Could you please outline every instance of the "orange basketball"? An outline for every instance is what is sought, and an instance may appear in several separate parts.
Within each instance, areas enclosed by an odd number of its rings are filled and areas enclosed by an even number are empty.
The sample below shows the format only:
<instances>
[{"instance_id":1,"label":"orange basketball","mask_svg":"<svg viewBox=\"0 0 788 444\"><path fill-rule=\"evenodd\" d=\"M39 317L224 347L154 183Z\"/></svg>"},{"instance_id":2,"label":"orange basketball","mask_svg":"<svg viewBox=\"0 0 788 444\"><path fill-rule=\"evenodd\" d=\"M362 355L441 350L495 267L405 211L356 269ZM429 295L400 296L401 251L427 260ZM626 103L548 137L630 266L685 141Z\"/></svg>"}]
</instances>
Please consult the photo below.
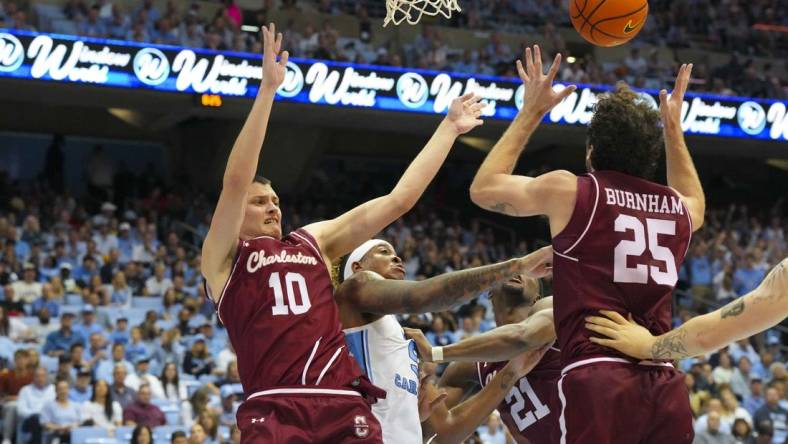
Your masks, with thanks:
<instances>
[{"instance_id":1,"label":"orange basketball","mask_svg":"<svg viewBox=\"0 0 788 444\"><path fill-rule=\"evenodd\" d=\"M574 27L583 38L594 45L607 47L620 45L628 41L638 34L644 25L648 15L648 0L568 0L570 4L569 11L571 21Z\"/></svg>"}]
</instances>

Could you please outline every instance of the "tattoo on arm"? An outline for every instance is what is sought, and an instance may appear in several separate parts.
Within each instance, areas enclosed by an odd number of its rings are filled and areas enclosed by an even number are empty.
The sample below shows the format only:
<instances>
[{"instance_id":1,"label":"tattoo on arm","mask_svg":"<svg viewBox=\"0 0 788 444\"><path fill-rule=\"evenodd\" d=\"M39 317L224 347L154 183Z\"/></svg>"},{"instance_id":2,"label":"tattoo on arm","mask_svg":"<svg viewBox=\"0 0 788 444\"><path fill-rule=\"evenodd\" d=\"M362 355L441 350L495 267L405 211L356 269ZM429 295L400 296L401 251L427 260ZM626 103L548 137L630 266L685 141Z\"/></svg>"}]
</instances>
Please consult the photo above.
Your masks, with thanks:
<instances>
[{"instance_id":1,"label":"tattoo on arm","mask_svg":"<svg viewBox=\"0 0 788 444\"><path fill-rule=\"evenodd\" d=\"M740 315L744 311L745 307L744 300L740 298L738 301L734 301L722 308L721 313L721 319L724 319L728 317L734 317Z\"/></svg>"},{"instance_id":2,"label":"tattoo on arm","mask_svg":"<svg viewBox=\"0 0 788 444\"><path fill-rule=\"evenodd\" d=\"M688 332L682 327L672 333L668 333L665 337L657 339L654 343L651 351L652 359L673 359L679 357L685 357L689 356L686 346L684 342Z\"/></svg>"},{"instance_id":3,"label":"tattoo on arm","mask_svg":"<svg viewBox=\"0 0 788 444\"><path fill-rule=\"evenodd\" d=\"M504 374L502 375L502 379L500 383L500 388L504 391L508 391L510 387L513 383L513 380L516 376L515 372L511 370L506 370Z\"/></svg>"},{"instance_id":4,"label":"tattoo on arm","mask_svg":"<svg viewBox=\"0 0 788 444\"><path fill-rule=\"evenodd\" d=\"M485 289L502 282L518 272L522 266L521 261L515 259L501 263L449 273L418 282L387 281L379 284L383 286L367 292L367 300L370 306L378 307L380 311L411 313L446 310L459 303L466 302L477 296Z\"/></svg>"},{"instance_id":5,"label":"tattoo on arm","mask_svg":"<svg viewBox=\"0 0 788 444\"><path fill-rule=\"evenodd\" d=\"M519 216L515 208L512 204L505 202L500 202L490 206L489 210L495 212L513 216Z\"/></svg>"}]
</instances>

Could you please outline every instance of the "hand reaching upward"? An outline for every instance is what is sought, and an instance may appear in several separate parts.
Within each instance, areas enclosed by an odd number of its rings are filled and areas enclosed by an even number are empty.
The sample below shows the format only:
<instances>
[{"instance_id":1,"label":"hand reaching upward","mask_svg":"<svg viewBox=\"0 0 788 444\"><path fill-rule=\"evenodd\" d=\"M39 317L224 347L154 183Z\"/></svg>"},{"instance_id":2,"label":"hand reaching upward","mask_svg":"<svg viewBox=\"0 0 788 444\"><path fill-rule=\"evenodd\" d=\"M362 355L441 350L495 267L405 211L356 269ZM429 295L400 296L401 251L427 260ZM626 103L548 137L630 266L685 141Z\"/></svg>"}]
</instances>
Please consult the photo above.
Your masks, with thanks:
<instances>
[{"instance_id":1,"label":"hand reaching upward","mask_svg":"<svg viewBox=\"0 0 788 444\"><path fill-rule=\"evenodd\" d=\"M463 134L478 126L484 124L480 118L483 108L487 106L485 103L480 102L481 98L473 93L469 93L454 99L451 103L446 118L454 127L458 134Z\"/></svg>"},{"instance_id":2,"label":"hand reaching upward","mask_svg":"<svg viewBox=\"0 0 788 444\"><path fill-rule=\"evenodd\" d=\"M282 33L276 33L275 23L271 23L268 27L262 26L263 42L263 71L262 86L276 89L284 81L285 73L285 69L289 56L288 51L282 51L280 55L282 40ZM280 56L279 61L277 61L277 56Z\"/></svg>"},{"instance_id":3,"label":"hand reaching upward","mask_svg":"<svg viewBox=\"0 0 788 444\"><path fill-rule=\"evenodd\" d=\"M541 56L541 51L539 45L534 45L533 50L529 47L524 50L525 68L519 59L516 63L518 73L525 86L523 101L523 112L535 114L541 118L548 112L576 89L576 85L570 85L559 92L555 92L552 87L561 62L561 53L557 54L547 74L544 74Z\"/></svg>"}]
</instances>

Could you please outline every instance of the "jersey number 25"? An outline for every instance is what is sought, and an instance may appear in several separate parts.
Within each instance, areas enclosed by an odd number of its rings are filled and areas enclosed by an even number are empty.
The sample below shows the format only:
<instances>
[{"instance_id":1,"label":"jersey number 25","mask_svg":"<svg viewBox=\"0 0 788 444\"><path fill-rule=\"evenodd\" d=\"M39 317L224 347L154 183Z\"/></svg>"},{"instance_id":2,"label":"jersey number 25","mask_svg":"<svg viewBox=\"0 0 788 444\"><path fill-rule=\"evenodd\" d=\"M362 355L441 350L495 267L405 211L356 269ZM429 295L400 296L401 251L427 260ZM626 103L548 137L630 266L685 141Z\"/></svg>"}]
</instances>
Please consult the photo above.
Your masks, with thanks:
<instances>
[{"instance_id":1,"label":"jersey number 25","mask_svg":"<svg viewBox=\"0 0 788 444\"><path fill-rule=\"evenodd\" d=\"M650 276L657 284L671 286L675 285L678 279L674 254L669 248L659 245L659 235L676 235L676 221L647 218L645 226L638 218L628 215L620 214L615 221L615 231L620 232L632 231L635 235L633 240L621 240L614 250L614 282L646 284ZM652 263L655 260L665 263L665 272L655 265L647 265L641 262ZM637 264L633 267L628 267L628 260L630 256L638 257ZM647 246L652 258L647 258L644 254Z\"/></svg>"}]
</instances>

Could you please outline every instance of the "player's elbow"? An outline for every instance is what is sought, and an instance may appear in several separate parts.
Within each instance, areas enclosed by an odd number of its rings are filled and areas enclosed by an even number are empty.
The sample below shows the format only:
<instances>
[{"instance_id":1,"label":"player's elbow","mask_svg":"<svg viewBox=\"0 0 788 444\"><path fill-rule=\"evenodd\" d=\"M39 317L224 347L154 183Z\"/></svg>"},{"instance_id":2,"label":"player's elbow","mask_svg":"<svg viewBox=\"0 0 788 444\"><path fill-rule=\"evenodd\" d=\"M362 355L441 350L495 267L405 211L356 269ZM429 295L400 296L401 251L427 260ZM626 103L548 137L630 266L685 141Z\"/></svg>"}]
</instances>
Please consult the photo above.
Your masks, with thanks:
<instances>
[{"instance_id":1,"label":"player's elbow","mask_svg":"<svg viewBox=\"0 0 788 444\"><path fill-rule=\"evenodd\" d=\"M416 204L420 196L420 194L406 190L395 190L388 195L388 208L399 216L403 215L412 209Z\"/></svg>"},{"instance_id":2,"label":"player's elbow","mask_svg":"<svg viewBox=\"0 0 788 444\"><path fill-rule=\"evenodd\" d=\"M493 197L493 190L486 183L477 177L473 182L470 188L470 198L473 203L483 208L489 207Z\"/></svg>"}]
</instances>

